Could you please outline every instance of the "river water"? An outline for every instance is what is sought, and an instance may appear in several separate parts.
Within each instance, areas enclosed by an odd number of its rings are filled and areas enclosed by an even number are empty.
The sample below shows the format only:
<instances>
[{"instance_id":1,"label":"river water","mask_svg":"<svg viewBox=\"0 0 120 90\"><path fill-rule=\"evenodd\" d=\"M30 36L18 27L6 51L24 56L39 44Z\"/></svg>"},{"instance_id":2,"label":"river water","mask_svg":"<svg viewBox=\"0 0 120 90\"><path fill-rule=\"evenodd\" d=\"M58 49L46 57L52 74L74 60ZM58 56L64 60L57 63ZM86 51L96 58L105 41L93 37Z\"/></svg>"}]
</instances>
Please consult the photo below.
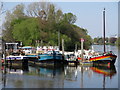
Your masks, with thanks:
<instances>
[{"instance_id":1,"label":"river water","mask_svg":"<svg viewBox=\"0 0 120 90\"><path fill-rule=\"evenodd\" d=\"M0 88L118 88L118 57L117 59L114 67L110 70L110 67L97 67L83 66L85 67L79 66L76 67L72 66L67 66L56 68L50 68L36 67L30 66L25 70L22 69L18 67L11 68L6 68L7 73L5 74L3 74L4 70L2 70L2 65L1 68L0 76L1 80L0 78ZM116 55L120 54L120 49L119 49L115 46L106 46L107 50L112 50ZM95 45L93 46L94 50L99 51L103 51L103 46L101 45Z\"/></svg>"}]
</instances>

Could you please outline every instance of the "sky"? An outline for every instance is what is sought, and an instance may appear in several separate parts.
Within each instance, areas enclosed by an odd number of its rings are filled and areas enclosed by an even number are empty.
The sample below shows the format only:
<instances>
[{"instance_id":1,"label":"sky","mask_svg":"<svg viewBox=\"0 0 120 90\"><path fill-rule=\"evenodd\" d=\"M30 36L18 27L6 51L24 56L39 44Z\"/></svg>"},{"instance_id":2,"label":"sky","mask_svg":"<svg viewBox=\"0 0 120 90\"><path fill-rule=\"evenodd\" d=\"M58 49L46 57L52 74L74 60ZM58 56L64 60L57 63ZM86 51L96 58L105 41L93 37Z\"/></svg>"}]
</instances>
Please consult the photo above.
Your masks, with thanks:
<instances>
[{"instance_id":1,"label":"sky","mask_svg":"<svg viewBox=\"0 0 120 90\"><path fill-rule=\"evenodd\" d=\"M102 24L103 17L102 19L103 15L103 9L106 8L106 35L107 37L116 36L114 35L118 34L118 2L114 1L114 0L110 2L106 1L107 2L100 0L102 1L89 0L89 3L88 0L83 2L84 1L76 1L76 0L74 1L72 0L64 2L65 1L54 1L54 0L51 2L55 4L57 8L60 8L63 12L64 13L68 13L70 12L74 14L75 16L76 14L77 19L75 25L79 26L80 27L88 30L88 33L92 38L97 37L102 37L103 35L103 22ZM24 2L24 0L20 2L15 1L9 2L4 2L4 6L3 11L8 10L12 10L13 6L14 7L18 4L22 2L23 4L23 1L25 5L29 5L27 4L34 2L32 1L27 0L27 2ZM2 19L4 22L4 18L5 14L2 15ZM30 3L27 3L28 2Z\"/></svg>"},{"instance_id":2,"label":"sky","mask_svg":"<svg viewBox=\"0 0 120 90\"><path fill-rule=\"evenodd\" d=\"M120 37L120 17L118 17L118 37ZM120 16L120 2L119 0L118 9L118 16Z\"/></svg>"}]
</instances>

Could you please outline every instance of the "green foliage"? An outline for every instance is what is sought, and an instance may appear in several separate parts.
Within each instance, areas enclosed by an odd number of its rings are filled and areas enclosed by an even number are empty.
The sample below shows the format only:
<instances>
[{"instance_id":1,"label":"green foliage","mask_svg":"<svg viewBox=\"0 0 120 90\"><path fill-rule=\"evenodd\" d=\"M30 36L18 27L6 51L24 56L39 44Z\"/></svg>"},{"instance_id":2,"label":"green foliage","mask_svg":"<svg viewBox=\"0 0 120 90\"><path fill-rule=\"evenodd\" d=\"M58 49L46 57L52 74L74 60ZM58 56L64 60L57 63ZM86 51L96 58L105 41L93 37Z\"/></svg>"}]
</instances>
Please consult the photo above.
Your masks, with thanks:
<instances>
[{"instance_id":1,"label":"green foliage","mask_svg":"<svg viewBox=\"0 0 120 90\"><path fill-rule=\"evenodd\" d=\"M120 46L120 37L118 37L116 43L117 46Z\"/></svg>"},{"instance_id":2,"label":"green foliage","mask_svg":"<svg viewBox=\"0 0 120 90\"><path fill-rule=\"evenodd\" d=\"M13 30L12 30L14 38L15 39L19 41L21 41L25 44L23 45L29 45L33 43L35 43L31 40L36 40L40 37L38 37L39 35L39 31L40 31L38 26L37 19L33 18L28 18L28 19L21 21L22 20L17 20L11 23L15 23ZM20 21L22 22L19 22Z\"/></svg>"},{"instance_id":3,"label":"green foliage","mask_svg":"<svg viewBox=\"0 0 120 90\"><path fill-rule=\"evenodd\" d=\"M116 43L117 38L113 37L108 38L108 37L105 38L106 44L107 45L115 45ZM104 41L102 37L96 37L98 38L94 38L93 42L95 43L93 44L98 44L103 45L104 43Z\"/></svg>"},{"instance_id":4,"label":"green foliage","mask_svg":"<svg viewBox=\"0 0 120 90\"><path fill-rule=\"evenodd\" d=\"M96 37L98 38L94 38L94 44L98 44L102 45L103 43L103 38L101 37Z\"/></svg>"},{"instance_id":5,"label":"green foliage","mask_svg":"<svg viewBox=\"0 0 120 90\"><path fill-rule=\"evenodd\" d=\"M58 30L60 33L60 42L63 38L65 43L65 50L73 51L75 48L75 44L77 44L79 48L80 46L80 38L84 38L85 39L84 46L85 50L86 48L87 50L92 43L92 40L90 36L88 34L87 30L79 27L75 25L74 24L76 20L76 16L71 13L65 13L64 15L60 9L56 10L56 7L52 4L45 4L44 2L43 6L39 6L39 3L35 3L30 5L29 10L26 10L30 13L27 15L23 12L24 8L24 5L16 6L15 10L11 14L11 16L16 16L14 17L9 17L8 20L10 19L11 21L8 23L11 25L7 26L6 27L5 34L10 34L11 38L14 38L12 39L8 38L11 40L15 39L13 40L18 41L22 41L24 45L30 45L34 46L38 45L35 43L40 43L41 39L43 41L43 45L50 45L55 46L53 45L58 45ZM42 7L42 11L41 9L40 7ZM8 40L7 38L6 41ZM38 41L40 42L35 42ZM47 5L49 6L46 6ZM35 7L37 8L34 8ZM37 17L34 17L35 16ZM9 27L11 28L8 28Z\"/></svg>"},{"instance_id":6,"label":"green foliage","mask_svg":"<svg viewBox=\"0 0 120 90\"><path fill-rule=\"evenodd\" d=\"M23 18L25 14L24 13L24 4L21 4L17 5L14 9L13 14L14 18L18 19L19 18Z\"/></svg>"},{"instance_id":7,"label":"green foliage","mask_svg":"<svg viewBox=\"0 0 120 90\"><path fill-rule=\"evenodd\" d=\"M92 44L92 38L88 35L85 36L85 40L84 45L85 43L84 48L89 49L91 44Z\"/></svg>"},{"instance_id":8,"label":"green foliage","mask_svg":"<svg viewBox=\"0 0 120 90\"><path fill-rule=\"evenodd\" d=\"M72 24L76 22L76 16L71 13L65 13L63 17L65 22L69 22L67 23Z\"/></svg>"},{"instance_id":9,"label":"green foliage","mask_svg":"<svg viewBox=\"0 0 120 90\"><path fill-rule=\"evenodd\" d=\"M23 4L20 4L15 7L14 9L13 12L9 11L6 12L6 16L5 19L6 19L6 22L4 23L4 30L3 30L3 39L8 42L15 42L14 38L13 37L12 29L13 29L15 23L21 22L16 19L19 19L20 20L20 18L22 19L22 18L25 18L25 14L24 14L24 5ZM15 22L15 23L12 23L12 22ZM16 20L14 21L14 20ZM17 21L16 21L17 20ZM18 22L17 21L18 21Z\"/></svg>"}]
</instances>

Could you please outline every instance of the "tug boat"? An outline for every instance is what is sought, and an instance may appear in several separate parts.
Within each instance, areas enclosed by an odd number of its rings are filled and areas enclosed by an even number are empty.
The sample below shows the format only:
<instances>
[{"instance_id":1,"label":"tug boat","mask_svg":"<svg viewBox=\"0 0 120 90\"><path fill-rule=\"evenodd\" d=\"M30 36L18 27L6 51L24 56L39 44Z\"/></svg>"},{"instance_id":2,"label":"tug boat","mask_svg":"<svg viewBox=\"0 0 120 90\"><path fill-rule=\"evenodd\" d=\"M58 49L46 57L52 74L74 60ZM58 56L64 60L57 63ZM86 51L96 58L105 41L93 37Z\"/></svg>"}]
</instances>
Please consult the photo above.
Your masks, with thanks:
<instances>
[{"instance_id":1,"label":"tug boat","mask_svg":"<svg viewBox=\"0 0 120 90\"><path fill-rule=\"evenodd\" d=\"M115 63L117 56L116 55L111 52L113 51L107 52L109 53L106 52L105 43L105 9L104 7L103 16L103 34L104 38L103 36L104 46L104 53L101 55L96 56L89 59L89 61L94 63L101 64L99 63L106 64L110 64L110 65Z\"/></svg>"},{"instance_id":2,"label":"tug boat","mask_svg":"<svg viewBox=\"0 0 120 90\"><path fill-rule=\"evenodd\" d=\"M89 61L97 64L102 64L100 63L105 64L114 64L116 60L117 56L116 55L111 52L113 51L111 51L107 53L103 53L103 55L100 55L90 58Z\"/></svg>"}]
</instances>

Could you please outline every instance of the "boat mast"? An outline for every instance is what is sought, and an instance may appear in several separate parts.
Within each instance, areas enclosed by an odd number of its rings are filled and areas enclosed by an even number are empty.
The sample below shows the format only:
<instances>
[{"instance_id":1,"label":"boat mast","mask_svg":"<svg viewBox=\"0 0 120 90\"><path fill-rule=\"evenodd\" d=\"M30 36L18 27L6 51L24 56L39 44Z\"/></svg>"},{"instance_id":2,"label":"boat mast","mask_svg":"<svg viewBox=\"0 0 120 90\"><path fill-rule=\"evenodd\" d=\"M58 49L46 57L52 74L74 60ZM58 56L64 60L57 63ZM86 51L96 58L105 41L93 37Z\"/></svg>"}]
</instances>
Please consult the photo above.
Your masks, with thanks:
<instances>
[{"instance_id":1,"label":"boat mast","mask_svg":"<svg viewBox=\"0 0 120 90\"><path fill-rule=\"evenodd\" d=\"M103 14L103 35L104 47L104 54L106 52L105 45L105 9L104 7Z\"/></svg>"}]
</instances>

